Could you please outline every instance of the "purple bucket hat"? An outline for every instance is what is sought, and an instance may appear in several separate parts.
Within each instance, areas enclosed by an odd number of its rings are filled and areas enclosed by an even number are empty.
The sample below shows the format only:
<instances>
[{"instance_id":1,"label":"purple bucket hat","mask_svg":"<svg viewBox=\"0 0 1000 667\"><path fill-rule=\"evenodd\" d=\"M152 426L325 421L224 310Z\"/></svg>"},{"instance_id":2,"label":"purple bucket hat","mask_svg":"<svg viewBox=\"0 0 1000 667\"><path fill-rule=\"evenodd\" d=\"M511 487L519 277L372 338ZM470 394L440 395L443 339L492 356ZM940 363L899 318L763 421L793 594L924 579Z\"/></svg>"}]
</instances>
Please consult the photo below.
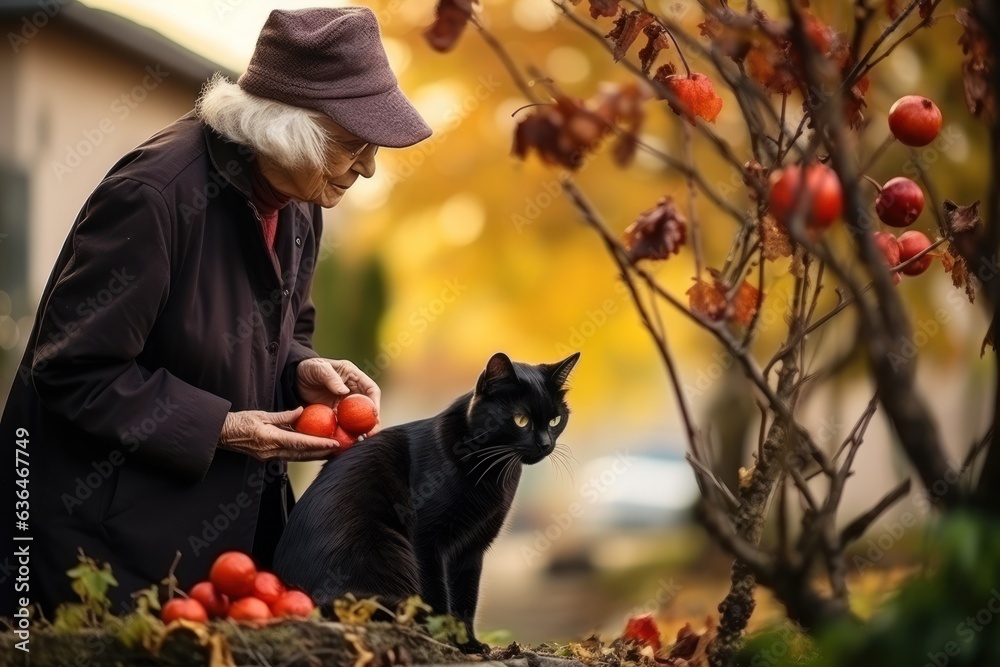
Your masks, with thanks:
<instances>
[{"instance_id":1,"label":"purple bucket hat","mask_svg":"<svg viewBox=\"0 0 1000 667\"><path fill-rule=\"evenodd\" d=\"M319 111L361 139L381 146L392 147L410 146L431 136L432 130L402 92L387 60L375 14L366 6L272 11L262 29L246 72L236 82L247 93L303 108Z\"/></svg>"}]
</instances>

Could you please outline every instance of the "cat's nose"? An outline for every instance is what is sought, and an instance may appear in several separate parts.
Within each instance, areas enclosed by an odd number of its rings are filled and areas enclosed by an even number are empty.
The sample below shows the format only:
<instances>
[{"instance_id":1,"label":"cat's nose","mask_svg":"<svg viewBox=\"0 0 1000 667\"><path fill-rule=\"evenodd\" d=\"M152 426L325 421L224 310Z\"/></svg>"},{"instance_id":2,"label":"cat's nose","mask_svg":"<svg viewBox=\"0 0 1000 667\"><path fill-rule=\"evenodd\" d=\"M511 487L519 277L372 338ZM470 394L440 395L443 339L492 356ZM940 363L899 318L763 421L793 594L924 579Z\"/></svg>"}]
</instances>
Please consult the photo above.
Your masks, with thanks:
<instances>
[{"instance_id":1,"label":"cat's nose","mask_svg":"<svg viewBox=\"0 0 1000 667\"><path fill-rule=\"evenodd\" d=\"M539 441L539 447L542 451L552 449L553 443L551 435L547 433L539 434L538 443Z\"/></svg>"}]
</instances>

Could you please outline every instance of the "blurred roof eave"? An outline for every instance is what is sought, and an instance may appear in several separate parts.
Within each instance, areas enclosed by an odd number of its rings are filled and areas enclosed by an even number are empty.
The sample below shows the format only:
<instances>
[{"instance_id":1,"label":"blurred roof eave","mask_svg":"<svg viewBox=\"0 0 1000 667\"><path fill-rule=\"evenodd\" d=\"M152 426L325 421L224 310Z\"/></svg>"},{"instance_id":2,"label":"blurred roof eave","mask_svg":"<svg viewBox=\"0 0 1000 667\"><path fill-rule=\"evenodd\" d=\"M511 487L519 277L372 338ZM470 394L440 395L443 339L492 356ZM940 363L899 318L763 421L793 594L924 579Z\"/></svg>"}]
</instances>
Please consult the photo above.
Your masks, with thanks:
<instances>
[{"instance_id":1,"label":"blurred roof eave","mask_svg":"<svg viewBox=\"0 0 1000 667\"><path fill-rule=\"evenodd\" d=\"M184 47L155 30L137 23L115 13L88 6L76 0L59 0L49 3L40 3L36 0L7 0L0 3L0 17L17 19L39 13L46 13L50 21L67 23L88 33L99 40L153 65L158 64L178 78L199 86L206 81L217 71L234 80L238 77L238 73ZM59 6L53 16L51 6Z\"/></svg>"}]
</instances>

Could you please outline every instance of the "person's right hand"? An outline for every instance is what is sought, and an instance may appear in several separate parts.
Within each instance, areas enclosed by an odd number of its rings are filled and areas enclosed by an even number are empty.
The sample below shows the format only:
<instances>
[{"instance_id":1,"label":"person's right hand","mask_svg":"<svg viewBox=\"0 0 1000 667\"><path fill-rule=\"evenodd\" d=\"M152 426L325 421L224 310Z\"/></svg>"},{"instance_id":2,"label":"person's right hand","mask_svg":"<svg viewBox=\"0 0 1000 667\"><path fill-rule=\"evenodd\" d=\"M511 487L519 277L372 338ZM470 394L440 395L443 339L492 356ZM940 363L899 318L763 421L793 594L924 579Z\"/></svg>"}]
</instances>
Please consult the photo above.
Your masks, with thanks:
<instances>
[{"instance_id":1,"label":"person's right hand","mask_svg":"<svg viewBox=\"0 0 1000 667\"><path fill-rule=\"evenodd\" d=\"M283 427L292 427L304 409L300 407L294 410L275 413L261 411L245 411L231 412L226 416L220 438L219 447L245 454L262 461L274 459L297 461L316 460L330 457L340 451L340 444L335 440L303 434Z\"/></svg>"}]
</instances>

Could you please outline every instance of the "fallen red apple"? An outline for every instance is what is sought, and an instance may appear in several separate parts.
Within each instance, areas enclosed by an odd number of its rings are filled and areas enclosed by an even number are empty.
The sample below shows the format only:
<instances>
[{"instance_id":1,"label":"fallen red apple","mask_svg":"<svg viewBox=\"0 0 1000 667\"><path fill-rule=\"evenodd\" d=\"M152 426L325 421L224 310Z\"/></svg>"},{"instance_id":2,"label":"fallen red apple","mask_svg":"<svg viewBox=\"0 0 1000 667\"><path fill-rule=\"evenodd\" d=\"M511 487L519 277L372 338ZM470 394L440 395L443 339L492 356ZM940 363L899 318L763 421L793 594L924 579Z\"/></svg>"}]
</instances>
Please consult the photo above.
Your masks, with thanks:
<instances>
[{"instance_id":1,"label":"fallen red apple","mask_svg":"<svg viewBox=\"0 0 1000 667\"><path fill-rule=\"evenodd\" d=\"M199 623L206 623L208 620L208 615L204 607L198 600L191 598L174 598L165 603L161 610L161 619L163 623L168 624L175 620L182 619Z\"/></svg>"},{"instance_id":2,"label":"fallen red apple","mask_svg":"<svg viewBox=\"0 0 1000 667\"><path fill-rule=\"evenodd\" d=\"M310 597L306 593L299 591L293 590L285 592L272 606L271 611L275 617L283 617L308 618L313 612L315 607Z\"/></svg>"},{"instance_id":3,"label":"fallen red apple","mask_svg":"<svg viewBox=\"0 0 1000 667\"><path fill-rule=\"evenodd\" d=\"M253 588L257 572L255 564L249 556L240 552L232 551L221 554L212 565L209 578L217 591L230 597L231 600L250 594Z\"/></svg>"},{"instance_id":4,"label":"fallen red apple","mask_svg":"<svg viewBox=\"0 0 1000 667\"><path fill-rule=\"evenodd\" d=\"M205 581L197 583L190 589L189 594L191 598L200 602L207 612L212 616L217 617L221 617L227 615L229 604L229 600L227 596L217 591L214 585L209 581Z\"/></svg>"}]
</instances>

